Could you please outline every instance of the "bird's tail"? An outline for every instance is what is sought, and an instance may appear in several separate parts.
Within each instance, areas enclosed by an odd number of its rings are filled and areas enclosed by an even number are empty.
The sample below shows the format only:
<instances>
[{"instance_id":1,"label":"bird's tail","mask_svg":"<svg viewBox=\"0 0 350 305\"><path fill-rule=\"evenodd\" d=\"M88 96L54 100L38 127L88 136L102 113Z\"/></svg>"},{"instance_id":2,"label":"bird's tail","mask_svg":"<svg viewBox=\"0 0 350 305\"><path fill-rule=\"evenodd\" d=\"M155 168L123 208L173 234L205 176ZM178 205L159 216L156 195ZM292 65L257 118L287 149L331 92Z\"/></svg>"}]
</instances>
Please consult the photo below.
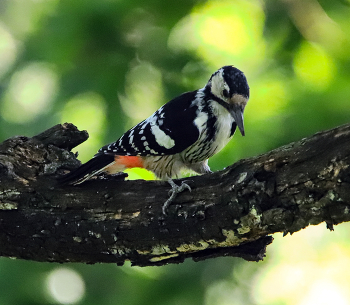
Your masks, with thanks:
<instances>
[{"instance_id":1,"label":"bird's tail","mask_svg":"<svg viewBox=\"0 0 350 305\"><path fill-rule=\"evenodd\" d=\"M63 185L66 184L70 184L75 185L79 184L96 175L102 171L107 167L113 163L114 163L114 155L102 154L101 155L97 155L93 158L87 162L76 169L65 175L59 178L58 177L58 182Z\"/></svg>"}]
</instances>

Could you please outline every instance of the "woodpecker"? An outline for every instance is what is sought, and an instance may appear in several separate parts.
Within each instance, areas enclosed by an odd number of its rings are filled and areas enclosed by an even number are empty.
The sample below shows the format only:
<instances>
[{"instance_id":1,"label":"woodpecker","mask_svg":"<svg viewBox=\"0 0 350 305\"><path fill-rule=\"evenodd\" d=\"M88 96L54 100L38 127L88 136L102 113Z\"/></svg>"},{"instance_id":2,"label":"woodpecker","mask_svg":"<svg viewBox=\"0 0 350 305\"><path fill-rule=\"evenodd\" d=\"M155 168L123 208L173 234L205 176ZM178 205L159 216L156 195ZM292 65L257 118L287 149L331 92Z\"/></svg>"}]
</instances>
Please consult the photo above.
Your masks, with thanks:
<instances>
[{"instance_id":1,"label":"woodpecker","mask_svg":"<svg viewBox=\"0 0 350 305\"><path fill-rule=\"evenodd\" d=\"M182 170L190 170L199 174L211 173L207 160L222 149L233 136L237 126L241 134L245 135L243 120L243 113L249 98L249 87L244 73L233 66L224 66L212 74L207 84L202 88L195 91L185 93L173 99L161 107L148 118L136 125L121 136L117 141L102 147L92 159L75 170L61 178L61 182L76 185L81 183L102 172L113 174L120 172L128 168L140 167L152 171L160 180L168 180L175 192L176 184L170 179L178 176Z\"/></svg>"}]
</instances>

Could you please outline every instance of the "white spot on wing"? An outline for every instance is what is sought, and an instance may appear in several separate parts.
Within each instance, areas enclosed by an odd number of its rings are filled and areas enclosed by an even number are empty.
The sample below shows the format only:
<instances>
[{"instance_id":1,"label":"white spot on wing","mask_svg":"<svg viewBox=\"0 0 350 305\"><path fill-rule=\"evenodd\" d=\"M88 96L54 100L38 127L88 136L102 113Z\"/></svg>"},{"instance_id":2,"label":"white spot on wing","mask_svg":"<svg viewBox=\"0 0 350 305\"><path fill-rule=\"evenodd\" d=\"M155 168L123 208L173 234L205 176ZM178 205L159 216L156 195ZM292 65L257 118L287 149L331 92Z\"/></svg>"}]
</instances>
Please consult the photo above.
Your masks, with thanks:
<instances>
[{"instance_id":1,"label":"white spot on wing","mask_svg":"<svg viewBox=\"0 0 350 305\"><path fill-rule=\"evenodd\" d=\"M160 129L158 125L152 125L151 128L151 130L153 134L155 137L156 142L161 146L162 146L168 149L174 147L175 143L173 139L171 137L164 133L164 131Z\"/></svg>"},{"instance_id":2,"label":"white spot on wing","mask_svg":"<svg viewBox=\"0 0 350 305\"><path fill-rule=\"evenodd\" d=\"M130 133L129 138L129 144L132 146L134 146L133 139L134 141L134 134L133 136L134 131L133 129Z\"/></svg>"}]
</instances>

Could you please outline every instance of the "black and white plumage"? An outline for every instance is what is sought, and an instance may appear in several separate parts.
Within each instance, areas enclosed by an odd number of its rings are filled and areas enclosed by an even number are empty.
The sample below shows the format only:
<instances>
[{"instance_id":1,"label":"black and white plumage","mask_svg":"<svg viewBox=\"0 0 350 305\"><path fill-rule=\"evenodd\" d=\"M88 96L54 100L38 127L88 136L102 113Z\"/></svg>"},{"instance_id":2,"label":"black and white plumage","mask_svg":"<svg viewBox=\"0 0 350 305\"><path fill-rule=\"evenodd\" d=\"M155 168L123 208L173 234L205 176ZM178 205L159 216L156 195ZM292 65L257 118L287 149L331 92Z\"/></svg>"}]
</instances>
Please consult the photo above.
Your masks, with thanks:
<instances>
[{"instance_id":1,"label":"black and white plumage","mask_svg":"<svg viewBox=\"0 0 350 305\"><path fill-rule=\"evenodd\" d=\"M213 74L204 88L182 94L161 107L155 113L126 132L115 142L102 147L92 159L76 170L62 178L65 183L79 184L102 171L113 173L119 172L131 167L142 167L153 172L159 179L168 179L179 176L181 169L188 169L200 174L211 172L207 160L223 148L233 136L237 126L244 136L243 113L249 97L249 87L245 76L240 70L232 66L224 66Z\"/></svg>"}]
</instances>

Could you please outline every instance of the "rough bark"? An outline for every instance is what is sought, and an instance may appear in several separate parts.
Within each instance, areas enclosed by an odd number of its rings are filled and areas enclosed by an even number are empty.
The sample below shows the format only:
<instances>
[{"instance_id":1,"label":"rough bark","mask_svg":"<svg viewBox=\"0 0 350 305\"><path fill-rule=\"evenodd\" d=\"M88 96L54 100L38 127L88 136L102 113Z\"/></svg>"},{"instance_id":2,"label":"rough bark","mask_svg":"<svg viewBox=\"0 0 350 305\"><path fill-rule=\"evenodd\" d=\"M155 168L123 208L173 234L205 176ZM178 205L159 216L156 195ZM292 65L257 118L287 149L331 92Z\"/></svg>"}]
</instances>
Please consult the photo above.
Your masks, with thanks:
<instances>
[{"instance_id":1,"label":"rough bark","mask_svg":"<svg viewBox=\"0 0 350 305\"><path fill-rule=\"evenodd\" d=\"M276 232L292 233L310 225L325 222L331 230L335 224L350 220L350 124L327 131L318 133L313 136L250 159L242 160L222 171L186 179L193 191L185 191L178 195L170 207L167 215L162 215L162 206L169 196L169 183L161 181L124 181L117 177L105 177L88 181L78 186L60 186L56 180L57 176L80 165L75 155L68 151L87 139L88 133L79 131L71 123L56 126L32 138L16 137L4 141L0 146L0 255L39 261L66 262L105 262L122 264L129 259L134 265L147 266L181 262L188 257L198 260L219 256L237 256L249 260L258 261L264 257L266 246L273 241L270 235ZM182 180L174 180L179 184Z\"/></svg>"}]
</instances>

